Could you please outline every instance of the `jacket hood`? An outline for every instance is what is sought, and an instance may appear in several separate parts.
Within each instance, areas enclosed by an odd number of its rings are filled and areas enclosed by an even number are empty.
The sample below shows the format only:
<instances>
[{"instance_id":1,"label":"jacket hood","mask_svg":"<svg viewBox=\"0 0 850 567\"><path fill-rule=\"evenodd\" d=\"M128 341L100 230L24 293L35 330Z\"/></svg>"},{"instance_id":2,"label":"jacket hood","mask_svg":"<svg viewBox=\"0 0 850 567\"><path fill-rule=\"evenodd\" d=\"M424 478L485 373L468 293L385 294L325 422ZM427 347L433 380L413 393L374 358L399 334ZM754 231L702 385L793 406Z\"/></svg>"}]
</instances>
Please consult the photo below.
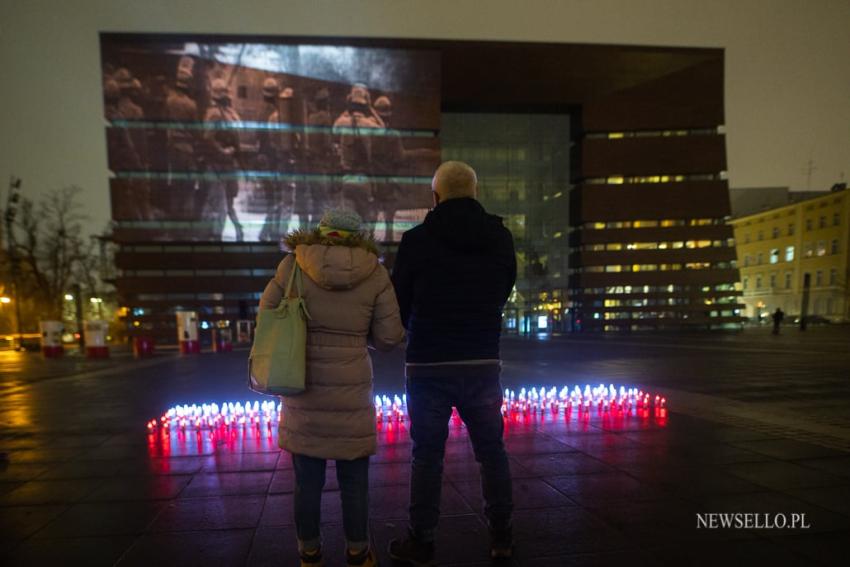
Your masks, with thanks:
<instances>
[{"instance_id":1,"label":"jacket hood","mask_svg":"<svg viewBox=\"0 0 850 567\"><path fill-rule=\"evenodd\" d=\"M504 229L501 217L494 215L488 214L478 201L472 198L458 198L442 202L429 212L424 221L425 226L427 231L435 236L447 246L454 249L466 251L478 251L488 249L496 245L502 235Z\"/></svg>"},{"instance_id":2,"label":"jacket hood","mask_svg":"<svg viewBox=\"0 0 850 567\"><path fill-rule=\"evenodd\" d=\"M373 237L359 233L344 239L331 239L323 236L317 230L296 230L285 237L284 242L288 249L294 251L296 262L312 281L324 289L351 289L370 276L378 266L377 247Z\"/></svg>"}]
</instances>

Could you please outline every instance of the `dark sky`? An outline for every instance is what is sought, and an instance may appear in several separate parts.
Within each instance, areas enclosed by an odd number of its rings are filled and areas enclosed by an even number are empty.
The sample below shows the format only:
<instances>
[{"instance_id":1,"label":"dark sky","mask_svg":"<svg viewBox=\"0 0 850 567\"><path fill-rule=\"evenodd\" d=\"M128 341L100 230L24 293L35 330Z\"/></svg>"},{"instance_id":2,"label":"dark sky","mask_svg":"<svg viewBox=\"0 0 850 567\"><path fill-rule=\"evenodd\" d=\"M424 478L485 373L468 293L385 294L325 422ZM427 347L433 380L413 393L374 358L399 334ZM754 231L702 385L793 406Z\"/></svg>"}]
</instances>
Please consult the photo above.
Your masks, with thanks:
<instances>
[{"instance_id":1,"label":"dark sky","mask_svg":"<svg viewBox=\"0 0 850 567\"><path fill-rule=\"evenodd\" d=\"M301 35L451 38L720 47L726 48L726 125L730 186L789 186L795 189L826 189L841 178L850 176L850 0L588 0L496 0L485 3L475 0L362 0L354 2L245 0L237 3L209 0L95 0L68 2L30 0L26 2L3 2L0 14L0 68L5 79L0 101L0 174L22 176L28 195L67 184L82 185L94 232L108 221L109 211L104 124L102 116L98 31L121 31L295 34ZM807 174L809 159L814 166L810 178Z\"/></svg>"}]
</instances>

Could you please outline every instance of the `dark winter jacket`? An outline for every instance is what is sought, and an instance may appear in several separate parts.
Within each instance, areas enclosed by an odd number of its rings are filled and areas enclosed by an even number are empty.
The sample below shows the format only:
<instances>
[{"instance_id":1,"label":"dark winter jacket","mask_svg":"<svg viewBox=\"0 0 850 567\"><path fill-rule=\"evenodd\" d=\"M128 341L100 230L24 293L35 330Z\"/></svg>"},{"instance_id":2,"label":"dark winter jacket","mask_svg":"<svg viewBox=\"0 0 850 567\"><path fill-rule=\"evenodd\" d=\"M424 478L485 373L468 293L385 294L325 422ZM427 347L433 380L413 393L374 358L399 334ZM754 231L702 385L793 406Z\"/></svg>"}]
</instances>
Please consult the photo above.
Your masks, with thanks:
<instances>
[{"instance_id":1,"label":"dark winter jacket","mask_svg":"<svg viewBox=\"0 0 850 567\"><path fill-rule=\"evenodd\" d=\"M402 237L392 275L403 323L408 332L407 363L425 363L498 359L502 311L516 280L516 261L512 237L498 216L488 214L474 198L461 198L443 201L429 213L422 224L406 232Z\"/></svg>"}]
</instances>

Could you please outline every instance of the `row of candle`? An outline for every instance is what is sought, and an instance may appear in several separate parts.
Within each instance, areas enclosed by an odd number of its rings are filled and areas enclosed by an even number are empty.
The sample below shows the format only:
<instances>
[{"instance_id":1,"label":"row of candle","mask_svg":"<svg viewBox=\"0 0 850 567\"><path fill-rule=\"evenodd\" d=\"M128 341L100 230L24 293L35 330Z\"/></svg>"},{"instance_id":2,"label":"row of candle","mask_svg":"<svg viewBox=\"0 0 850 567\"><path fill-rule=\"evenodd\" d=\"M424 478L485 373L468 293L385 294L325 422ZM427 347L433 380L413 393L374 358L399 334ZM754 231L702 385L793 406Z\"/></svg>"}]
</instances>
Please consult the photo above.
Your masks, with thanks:
<instances>
[{"instance_id":1,"label":"row of candle","mask_svg":"<svg viewBox=\"0 0 850 567\"><path fill-rule=\"evenodd\" d=\"M506 416L511 414L562 413L568 414L573 411L589 414L592 409L598 413L617 412L631 413L641 410L666 408L666 398L659 395L653 395L641 389L600 385L593 387L587 384L583 389L578 386L557 388L545 387L515 390L505 388L502 405L502 413ZM148 430L177 428L214 429L221 427L265 427L270 428L279 422L282 406L279 401L260 401L190 404L177 405L169 409L158 419L152 419L147 424ZM376 422L405 420L407 414L407 395L376 395L374 399Z\"/></svg>"}]
</instances>

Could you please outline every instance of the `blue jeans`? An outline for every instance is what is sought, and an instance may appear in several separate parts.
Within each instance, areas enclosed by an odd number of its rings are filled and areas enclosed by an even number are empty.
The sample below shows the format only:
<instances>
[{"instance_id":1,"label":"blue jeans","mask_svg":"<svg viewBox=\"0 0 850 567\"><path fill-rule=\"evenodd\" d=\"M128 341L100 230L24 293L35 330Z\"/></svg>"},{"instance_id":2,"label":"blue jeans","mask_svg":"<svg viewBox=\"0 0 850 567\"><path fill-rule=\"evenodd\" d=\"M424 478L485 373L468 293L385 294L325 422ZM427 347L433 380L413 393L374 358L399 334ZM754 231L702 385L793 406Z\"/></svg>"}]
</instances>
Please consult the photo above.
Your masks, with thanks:
<instances>
[{"instance_id":1,"label":"blue jeans","mask_svg":"<svg viewBox=\"0 0 850 567\"><path fill-rule=\"evenodd\" d=\"M432 541L439 517L444 453L452 407L456 407L467 428L477 461L480 465L483 497L491 532L504 533L511 530L512 488L509 464L503 441L502 393L497 365L486 369L475 369L456 365L448 367L408 367L407 392L408 410L411 422L410 433L413 443L413 455L410 502L410 529L415 537L423 541Z\"/></svg>"},{"instance_id":2,"label":"blue jeans","mask_svg":"<svg viewBox=\"0 0 850 567\"><path fill-rule=\"evenodd\" d=\"M292 453L292 458L295 475L294 506L295 521L300 552L318 550L321 546L320 525L321 496L325 482L326 460ZM363 457L355 460L336 460L337 477L340 488L343 516L343 526L348 549L355 553L368 547L368 483L369 457Z\"/></svg>"}]
</instances>

